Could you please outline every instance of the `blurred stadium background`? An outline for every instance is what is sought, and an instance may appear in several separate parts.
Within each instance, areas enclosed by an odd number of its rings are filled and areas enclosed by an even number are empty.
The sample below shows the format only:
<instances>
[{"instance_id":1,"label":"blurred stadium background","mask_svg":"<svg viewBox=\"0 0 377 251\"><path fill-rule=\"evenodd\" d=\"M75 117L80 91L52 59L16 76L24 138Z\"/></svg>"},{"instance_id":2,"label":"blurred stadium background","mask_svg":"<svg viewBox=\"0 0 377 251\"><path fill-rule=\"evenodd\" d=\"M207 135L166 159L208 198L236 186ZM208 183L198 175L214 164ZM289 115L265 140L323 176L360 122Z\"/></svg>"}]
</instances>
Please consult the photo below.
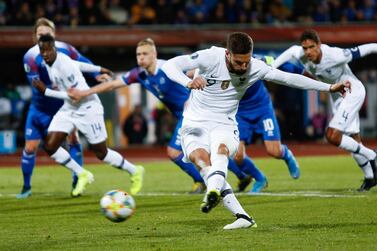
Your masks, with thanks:
<instances>
[{"instance_id":1,"label":"blurred stadium background","mask_svg":"<svg viewBox=\"0 0 377 251\"><path fill-rule=\"evenodd\" d=\"M184 54L213 45L223 45L227 33L235 31L244 31L251 35L255 42L255 53L266 54L275 56L288 47L297 43L300 33L305 29L310 27L318 31L323 43L343 47L352 47L363 43L376 42L377 36L377 0L243 0L194 0L190 1L168 0L149 1L145 0L122 1L118 0L46 0L40 1L0 0L0 153L11 153L22 148L24 143L23 134L25 115L27 111L31 95L31 90L24 73L22 62L23 55L32 44L32 26L37 18L44 16L54 21L57 26L57 39L73 45L83 54L96 63L119 73L124 72L136 66L135 49L138 41L147 37L154 39L161 59L168 59L174 56ZM123 123L135 106L140 104L148 125L148 134L144 141L145 145L163 145L167 143L172 129L174 129L174 121L154 97L136 85L101 96L105 111L110 146L120 148L128 147L127 139L122 131ZM327 95L314 92L303 91L277 85L268 84L280 124L283 141L322 141L321 137L317 138L312 136L313 126L312 119L318 112L324 118L330 116ZM361 123L362 135L366 138L375 139L377 135L376 109L377 103L377 55L370 55L351 64L351 68L367 88L367 98L361 112Z\"/></svg>"}]
</instances>

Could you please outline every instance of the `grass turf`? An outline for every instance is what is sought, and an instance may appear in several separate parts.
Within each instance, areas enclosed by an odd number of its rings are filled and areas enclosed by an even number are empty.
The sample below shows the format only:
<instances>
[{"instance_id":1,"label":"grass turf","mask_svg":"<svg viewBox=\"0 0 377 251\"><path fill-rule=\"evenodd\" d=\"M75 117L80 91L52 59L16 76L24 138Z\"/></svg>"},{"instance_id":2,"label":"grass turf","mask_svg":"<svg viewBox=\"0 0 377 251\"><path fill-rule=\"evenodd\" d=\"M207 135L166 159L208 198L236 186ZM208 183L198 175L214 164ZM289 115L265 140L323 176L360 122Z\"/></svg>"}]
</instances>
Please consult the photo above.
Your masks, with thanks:
<instances>
[{"instance_id":1,"label":"grass turf","mask_svg":"<svg viewBox=\"0 0 377 251\"><path fill-rule=\"evenodd\" d=\"M188 195L192 181L179 168L168 162L144 163L146 170L145 185L140 195L134 196L137 204L136 214L129 220L121 223L111 223L99 212L99 200L106 191L114 189L129 190L129 175L106 165L86 165L95 175L96 180L79 199L69 197L71 179L68 171L61 167L35 168L33 179L33 196L25 200L18 200L13 197L21 188L21 171L17 168L0 168L0 250L244 250L376 250L377 214L377 189L364 193L356 193L356 188L361 184L362 174L352 159L347 156L332 156L330 157L309 157L299 158L302 177L298 180L291 179L283 161L268 159L256 159L256 164L262 168L269 180L269 186L262 195L239 194L238 198L243 206L257 220L258 228L225 231L221 228L235 219L220 205L207 215L200 212L199 207L203 195ZM230 173L228 181L235 187L237 179Z\"/></svg>"}]
</instances>

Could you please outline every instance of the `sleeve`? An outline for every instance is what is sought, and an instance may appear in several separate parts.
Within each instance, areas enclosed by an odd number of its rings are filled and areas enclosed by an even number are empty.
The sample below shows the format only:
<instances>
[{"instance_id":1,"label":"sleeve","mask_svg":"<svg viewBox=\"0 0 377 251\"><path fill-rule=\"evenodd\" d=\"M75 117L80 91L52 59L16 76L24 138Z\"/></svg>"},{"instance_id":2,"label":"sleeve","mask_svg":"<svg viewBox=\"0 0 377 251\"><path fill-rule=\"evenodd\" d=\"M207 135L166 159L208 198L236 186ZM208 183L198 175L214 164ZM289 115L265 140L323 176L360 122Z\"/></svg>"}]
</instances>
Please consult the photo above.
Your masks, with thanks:
<instances>
[{"instance_id":1,"label":"sleeve","mask_svg":"<svg viewBox=\"0 0 377 251\"><path fill-rule=\"evenodd\" d=\"M75 64L79 67L81 72L89 72L91 73L100 72L101 68L100 66L95 65L82 62L76 61L77 60L72 60L74 63Z\"/></svg>"},{"instance_id":2,"label":"sleeve","mask_svg":"<svg viewBox=\"0 0 377 251\"><path fill-rule=\"evenodd\" d=\"M279 68L282 64L294 58L298 58L298 54L300 53L301 47L296 45L292 46L283 52L282 54L277 57L271 65L271 66L275 68Z\"/></svg>"},{"instance_id":3,"label":"sleeve","mask_svg":"<svg viewBox=\"0 0 377 251\"><path fill-rule=\"evenodd\" d=\"M264 75L263 79L269 81L295 88L312 90L323 91L330 91L330 89L331 85L318 81L309 78L302 75L284 72L280 70L272 68L270 68L270 70Z\"/></svg>"},{"instance_id":4,"label":"sleeve","mask_svg":"<svg viewBox=\"0 0 377 251\"><path fill-rule=\"evenodd\" d=\"M190 70L198 68L201 70L206 69L209 67L210 62L214 62L216 60L212 60L213 57L210 52L210 48L205 50L198 51L190 55L178 56L167 61L165 63L161 68L170 79L186 87L191 80L185 73Z\"/></svg>"},{"instance_id":5,"label":"sleeve","mask_svg":"<svg viewBox=\"0 0 377 251\"><path fill-rule=\"evenodd\" d=\"M78 61L90 64L93 64L93 62L81 54L80 54L76 48L69 44L65 43L64 43L68 52L68 56L72 59ZM93 72L93 77L95 77L101 73L98 72Z\"/></svg>"},{"instance_id":6,"label":"sleeve","mask_svg":"<svg viewBox=\"0 0 377 251\"><path fill-rule=\"evenodd\" d=\"M25 54L23 59L24 69L27 78L30 84L32 84L32 81L35 79L39 79L39 74L38 65L36 59L27 53L28 54Z\"/></svg>"},{"instance_id":7,"label":"sleeve","mask_svg":"<svg viewBox=\"0 0 377 251\"><path fill-rule=\"evenodd\" d=\"M46 96L55 98L60 99L66 100L70 100L70 98L67 93L68 92L53 90L49 88L46 88L46 90L44 94Z\"/></svg>"},{"instance_id":8,"label":"sleeve","mask_svg":"<svg viewBox=\"0 0 377 251\"><path fill-rule=\"evenodd\" d=\"M127 85L129 85L135 83L139 83L139 68L137 67L135 67L121 76L121 80Z\"/></svg>"}]
</instances>

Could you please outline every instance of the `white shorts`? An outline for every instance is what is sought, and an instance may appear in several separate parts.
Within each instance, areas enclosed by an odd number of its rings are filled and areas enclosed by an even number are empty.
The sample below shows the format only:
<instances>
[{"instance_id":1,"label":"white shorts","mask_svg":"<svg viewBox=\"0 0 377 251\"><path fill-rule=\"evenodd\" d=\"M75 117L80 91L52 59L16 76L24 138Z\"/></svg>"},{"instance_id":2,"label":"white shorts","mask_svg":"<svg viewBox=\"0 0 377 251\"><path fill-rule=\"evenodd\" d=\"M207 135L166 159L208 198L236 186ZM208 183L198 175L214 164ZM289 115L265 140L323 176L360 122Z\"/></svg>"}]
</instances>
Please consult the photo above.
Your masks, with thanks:
<instances>
[{"instance_id":1,"label":"white shorts","mask_svg":"<svg viewBox=\"0 0 377 251\"><path fill-rule=\"evenodd\" d=\"M205 149L210 155L212 152L216 152L220 144L225 144L229 151L230 157L233 157L237 151L239 144L239 133L238 129L236 125L229 125L211 121L204 121L200 122L184 119L182 126L180 130L181 138L182 149L185 157L183 160L186 162L190 162L189 155L195 150L201 148Z\"/></svg>"},{"instance_id":2,"label":"white shorts","mask_svg":"<svg viewBox=\"0 0 377 251\"><path fill-rule=\"evenodd\" d=\"M83 134L90 144L96 144L105 141L107 137L106 129L103 116L103 113L92 111L96 109L92 109L84 114L79 114L69 110L59 110L54 116L48 128L48 132L52 132L56 131L60 132L64 132L68 134L75 128L76 128Z\"/></svg>"},{"instance_id":3,"label":"white shorts","mask_svg":"<svg viewBox=\"0 0 377 251\"><path fill-rule=\"evenodd\" d=\"M360 132L360 126L359 111L364 103L365 97L365 89L361 82L357 81L358 82L354 81L350 84L352 85L352 89L351 93L346 93L346 96L335 101L333 105L334 115L329 124L329 127L337 129L341 131L346 134L355 134Z\"/></svg>"}]
</instances>

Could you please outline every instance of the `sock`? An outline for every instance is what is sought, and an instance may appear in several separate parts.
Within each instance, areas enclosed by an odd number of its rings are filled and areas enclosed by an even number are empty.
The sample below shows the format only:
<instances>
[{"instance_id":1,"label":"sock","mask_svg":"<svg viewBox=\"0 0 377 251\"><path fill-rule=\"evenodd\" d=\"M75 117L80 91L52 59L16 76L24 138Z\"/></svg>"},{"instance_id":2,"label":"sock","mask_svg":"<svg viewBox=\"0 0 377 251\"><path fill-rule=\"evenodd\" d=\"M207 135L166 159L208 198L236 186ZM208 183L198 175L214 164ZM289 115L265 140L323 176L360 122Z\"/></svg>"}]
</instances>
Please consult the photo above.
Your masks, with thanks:
<instances>
[{"instance_id":1,"label":"sock","mask_svg":"<svg viewBox=\"0 0 377 251\"><path fill-rule=\"evenodd\" d=\"M242 171L233 159L229 159L228 168L231 171L236 175L239 180L240 178L240 180L245 178L247 174Z\"/></svg>"},{"instance_id":2,"label":"sock","mask_svg":"<svg viewBox=\"0 0 377 251\"><path fill-rule=\"evenodd\" d=\"M204 181L199 172L192 163L184 163L182 159L184 156L182 152L178 157L172 160L172 161L177 165L185 172L191 177L193 178L194 182L199 182L203 183Z\"/></svg>"},{"instance_id":3,"label":"sock","mask_svg":"<svg viewBox=\"0 0 377 251\"><path fill-rule=\"evenodd\" d=\"M282 154L281 159L286 160L284 161L288 161L290 159L289 150L287 146L283 144L281 146L281 150Z\"/></svg>"},{"instance_id":4,"label":"sock","mask_svg":"<svg viewBox=\"0 0 377 251\"><path fill-rule=\"evenodd\" d=\"M368 179L373 179L374 177L373 171L370 163L368 159L367 159L363 156L359 154L352 153L352 156L355 160L359 166L362 170L364 174L364 177Z\"/></svg>"},{"instance_id":5,"label":"sock","mask_svg":"<svg viewBox=\"0 0 377 251\"><path fill-rule=\"evenodd\" d=\"M228 185L230 188L231 189L225 189L221 194L221 195L223 198L223 203L224 207L228 210L235 216L238 214L242 214L245 215L250 218L250 217L243 208L234 194L229 184Z\"/></svg>"},{"instance_id":6,"label":"sock","mask_svg":"<svg viewBox=\"0 0 377 251\"><path fill-rule=\"evenodd\" d=\"M208 180L208 174L211 167L212 166L208 166L206 167L205 167L200 170L200 174L206 186L208 185L207 178Z\"/></svg>"},{"instance_id":7,"label":"sock","mask_svg":"<svg viewBox=\"0 0 377 251\"><path fill-rule=\"evenodd\" d=\"M73 159L72 159L68 152L63 148L61 147L59 147L57 151L53 154L51 156L56 162L62 165L63 165L69 169L74 172L78 175L79 175L85 170Z\"/></svg>"},{"instance_id":8,"label":"sock","mask_svg":"<svg viewBox=\"0 0 377 251\"><path fill-rule=\"evenodd\" d=\"M126 171L133 175L136 173L136 166L131 163L124 158L119 153L108 148L107 149L107 154L103 160L105 162L119 169L125 170Z\"/></svg>"},{"instance_id":9,"label":"sock","mask_svg":"<svg viewBox=\"0 0 377 251\"><path fill-rule=\"evenodd\" d=\"M207 191L216 190L220 192L221 192L223 186L226 179L227 174L228 158L226 155L220 154L212 154L211 157L211 162L212 164L210 172L208 175L208 179L207 180L208 184L207 187Z\"/></svg>"},{"instance_id":10,"label":"sock","mask_svg":"<svg viewBox=\"0 0 377 251\"><path fill-rule=\"evenodd\" d=\"M69 144L69 152L71 157L81 166L83 166L83 159L82 148L81 144L77 144L79 143L75 144ZM77 176L73 171L72 173L72 177L73 181L72 184L74 188L77 183L78 178Z\"/></svg>"},{"instance_id":11,"label":"sock","mask_svg":"<svg viewBox=\"0 0 377 251\"><path fill-rule=\"evenodd\" d=\"M363 144L359 143L353 139L353 138L346 135L342 135L342 139L340 144L339 147L345 150L353 153L357 153L362 155L369 160L374 160L376 157L376 153L372 150L364 146Z\"/></svg>"},{"instance_id":12,"label":"sock","mask_svg":"<svg viewBox=\"0 0 377 251\"><path fill-rule=\"evenodd\" d=\"M35 164L35 157L36 157L35 153L28 153L24 150L22 154L21 166L22 170L23 177L24 183L23 187L26 189L30 189L31 187L31 178Z\"/></svg>"},{"instance_id":13,"label":"sock","mask_svg":"<svg viewBox=\"0 0 377 251\"><path fill-rule=\"evenodd\" d=\"M242 170L246 173L251 175L256 181L263 181L265 180L265 176L262 171L258 169L252 160L247 156L245 156L245 157L240 167L241 167L241 171Z\"/></svg>"}]
</instances>

